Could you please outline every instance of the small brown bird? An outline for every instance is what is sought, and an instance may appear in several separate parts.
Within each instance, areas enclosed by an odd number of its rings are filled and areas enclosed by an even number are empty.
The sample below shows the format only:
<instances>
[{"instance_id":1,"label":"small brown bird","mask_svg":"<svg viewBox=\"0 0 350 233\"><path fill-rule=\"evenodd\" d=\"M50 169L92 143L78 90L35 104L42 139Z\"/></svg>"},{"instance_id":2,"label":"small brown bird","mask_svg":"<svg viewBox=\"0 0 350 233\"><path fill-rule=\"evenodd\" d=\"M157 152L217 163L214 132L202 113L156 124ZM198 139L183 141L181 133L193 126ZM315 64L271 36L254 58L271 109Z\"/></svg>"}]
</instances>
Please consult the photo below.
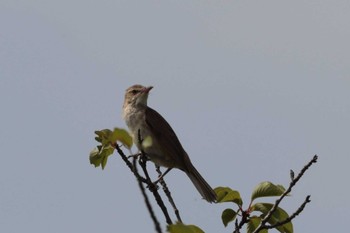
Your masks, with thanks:
<instances>
[{"instance_id":1,"label":"small brown bird","mask_svg":"<svg viewBox=\"0 0 350 233\"><path fill-rule=\"evenodd\" d=\"M215 192L200 174L193 165L190 159L173 130L166 120L157 112L151 108L147 106L147 101L149 92L153 87L145 87L141 85L133 85L126 90L125 98L123 108L123 116L130 131L135 143L139 149L144 151L150 159L152 161L157 165L169 168L164 174L166 174L171 168L177 168L185 172L188 176L204 199L210 202L216 202L217 198ZM139 142L139 132L142 139L150 141L147 145Z\"/></svg>"}]
</instances>

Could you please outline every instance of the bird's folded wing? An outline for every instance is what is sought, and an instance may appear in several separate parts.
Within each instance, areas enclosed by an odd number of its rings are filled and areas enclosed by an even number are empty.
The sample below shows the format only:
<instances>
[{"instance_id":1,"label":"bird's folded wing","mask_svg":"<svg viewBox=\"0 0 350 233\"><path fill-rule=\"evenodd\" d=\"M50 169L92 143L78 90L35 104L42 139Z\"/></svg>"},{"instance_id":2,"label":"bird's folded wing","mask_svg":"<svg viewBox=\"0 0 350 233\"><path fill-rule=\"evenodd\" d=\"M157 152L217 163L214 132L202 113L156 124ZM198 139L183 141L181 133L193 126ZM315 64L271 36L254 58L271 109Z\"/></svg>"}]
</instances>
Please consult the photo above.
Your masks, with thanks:
<instances>
[{"instance_id":1,"label":"bird's folded wing","mask_svg":"<svg viewBox=\"0 0 350 233\"><path fill-rule=\"evenodd\" d=\"M148 107L145 112L146 116L146 121L147 125L151 128L153 135L159 144L163 152L166 156L170 156L173 160L177 161L177 166L182 170L185 166L187 157L188 157L181 144L174 131L166 120L157 112L151 108Z\"/></svg>"}]
</instances>

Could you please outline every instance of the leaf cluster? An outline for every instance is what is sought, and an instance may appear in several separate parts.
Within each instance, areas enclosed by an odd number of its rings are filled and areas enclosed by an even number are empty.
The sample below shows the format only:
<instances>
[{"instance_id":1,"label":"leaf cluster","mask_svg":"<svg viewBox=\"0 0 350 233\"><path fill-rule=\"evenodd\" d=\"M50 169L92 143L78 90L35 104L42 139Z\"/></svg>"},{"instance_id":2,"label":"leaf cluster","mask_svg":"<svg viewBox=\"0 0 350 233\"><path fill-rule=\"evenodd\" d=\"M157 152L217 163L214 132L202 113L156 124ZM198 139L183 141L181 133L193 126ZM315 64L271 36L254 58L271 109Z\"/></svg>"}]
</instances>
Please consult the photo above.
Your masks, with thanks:
<instances>
[{"instance_id":1,"label":"leaf cluster","mask_svg":"<svg viewBox=\"0 0 350 233\"><path fill-rule=\"evenodd\" d=\"M254 232L261 222L269 212L274 204L270 203L261 202L253 203L256 199L267 197L281 196L285 192L285 188L281 185L276 185L267 181L261 183L254 188L249 206L247 210L243 210L243 201L239 192L228 187L218 187L214 189L217 195L217 203L234 203L238 208L236 209L228 208L223 211L221 217L224 226L227 227L229 223L236 221L236 229L246 224L248 233ZM204 233L201 229L193 225L186 225L182 223L176 223L168 226L168 232L173 233ZM274 225L287 219L289 216L286 211L279 207L277 207L268 220L269 225ZM282 233L293 233L293 226L291 222L289 222L280 226L276 226L277 230ZM240 226L238 226L237 216L241 216ZM268 233L268 229L263 229L259 232Z\"/></svg>"},{"instance_id":2,"label":"leaf cluster","mask_svg":"<svg viewBox=\"0 0 350 233\"><path fill-rule=\"evenodd\" d=\"M259 198L268 197L281 196L285 192L285 188L281 185L276 185L270 182L265 181L259 184L255 187L252 193L250 203L248 209L244 210L242 206L243 202L238 191L232 189L228 187L218 187L214 189L218 197L218 203L230 202L235 204L238 208L236 209L228 208L223 211L221 217L223 223L225 227L230 223L236 220L236 227L240 228L238 223L237 216L241 216L241 225L247 224L247 232L252 233L259 225L264 218L269 212L274 205L271 203L260 202L254 203L255 200ZM286 211L279 207L272 213L272 214L268 221L269 225L274 225L287 219L289 216ZM282 233L293 233L293 226L291 222L286 223L286 224L276 227L277 230ZM264 229L261 232L265 233L269 230Z\"/></svg>"},{"instance_id":3,"label":"leaf cluster","mask_svg":"<svg viewBox=\"0 0 350 233\"><path fill-rule=\"evenodd\" d=\"M90 153L89 160L90 158L90 163L97 167L101 166L102 170L105 167L109 156L114 153L115 147L117 142L121 142L126 148L130 149L133 143L132 137L129 134L125 129L116 128L115 127L113 131L109 129L105 129L98 131L94 131L97 136L96 135L95 140L101 144L96 147Z\"/></svg>"}]
</instances>

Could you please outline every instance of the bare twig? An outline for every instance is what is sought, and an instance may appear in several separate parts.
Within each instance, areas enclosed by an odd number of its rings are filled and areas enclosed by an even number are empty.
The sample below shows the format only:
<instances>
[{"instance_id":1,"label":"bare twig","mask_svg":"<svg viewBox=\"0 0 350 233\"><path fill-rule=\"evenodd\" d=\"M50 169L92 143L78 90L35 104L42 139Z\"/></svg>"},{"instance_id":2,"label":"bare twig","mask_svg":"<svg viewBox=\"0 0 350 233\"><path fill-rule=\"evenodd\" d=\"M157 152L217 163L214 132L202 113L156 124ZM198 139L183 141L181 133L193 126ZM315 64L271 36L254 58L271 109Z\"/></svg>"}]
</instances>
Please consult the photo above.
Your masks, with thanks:
<instances>
[{"instance_id":1,"label":"bare twig","mask_svg":"<svg viewBox=\"0 0 350 233\"><path fill-rule=\"evenodd\" d=\"M262 228L265 229L272 229L283 225L289 222L290 222L297 216L302 212L306 205L308 203L312 200L310 200L310 195L308 195L304 201L298 209L290 216L284 220L275 224L271 225L264 225L266 226Z\"/></svg>"},{"instance_id":2,"label":"bare twig","mask_svg":"<svg viewBox=\"0 0 350 233\"><path fill-rule=\"evenodd\" d=\"M254 231L253 233L257 233L263 229L267 229L267 225L266 224L269 220L278 207L280 203L284 198L286 196L290 193L292 189L312 164L317 162L318 157L319 156L315 155L312 160L309 161L303 168L298 175L294 178L294 171L292 176L291 174L291 179L292 179L289 186L285 191L275 202L275 203L266 215L262 220L259 225ZM292 216L295 215L293 218L297 216L304 208L307 203L310 202L310 196L308 196L304 202L299 208ZM284 224L287 223L286 221ZM300 212L297 211L300 210Z\"/></svg>"},{"instance_id":3,"label":"bare twig","mask_svg":"<svg viewBox=\"0 0 350 233\"><path fill-rule=\"evenodd\" d=\"M163 188L164 193L165 193L168 198L169 201L173 208L178 221L182 223L182 220L180 216L179 210L178 210L174 201L171 195L171 193L167 186L167 185L163 178L161 178L159 181ZM156 165L156 170L158 173L159 177L162 177L162 171L161 173L160 167Z\"/></svg>"},{"instance_id":4,"label":"bare twig","mask_svg":"<svg viewBox=\"0 0 350 233\"><path fill-rule=\"evenodd\" d=\"M236 219L235 224L235 229L233 233L240 233L240 229L239 225L241 224L238 223L238 219ZM242 223L242 218L241 221Z\"/></svg>"},{"instance_id":5,"label":"bare twig","mask_svg":"<svg viewBox=\"0 0 350 233\"><path fill-rule=\"evenodd\" d=\"M249 213L246 211L241 211L242 213L241 221L238 224L238 220L236 220L235 225L235 229L233 233L240 233L240 229L248 222L249 222Z\"/></svg>"},{"instance_id":6,"label":"bare twig","mask_svg":"<svg viewBox=\"0 0 350 233\"><path fill-rule=\"evenodd\" d=\"M172 222L165 206L157 190L157 186L153 184L148 174L146 167L146 162L145 155L142 155L138 157L142 160L140 160L140 165L142 168L147 178L142 177L138 172L136 162L135 162L137 157L135 155L133 158L134 163L130 162L127 157L117 144L113 145L123 160L133 173L139 182L146 183L153 194L158 204L162 210L165 216L166 220L168 224L172 224ZM155 216L152 209L150 209L150 205L149 201L145 195L144 192L143 188L144 187L139 184L140 188L145 200L146 204L147 207L153 220L155 218ZM154 225L156 225L156 222L159 223L157 220ZM143 157L143 159L140 158Z\"/></svg>"},{"instance_id":7,"label":"bare twig","mask_svg":"<svg viewBox=\"0 0 350 233\"><path fill-rule=\"evenodd\" d=\"M172 221L170 217L166 207L158 191L158 189L157 185L152 182L148 173L146 165L147 161L142 158L143 157L145 156L143 152L141 153L143 154L140 158L139 163L146 177L147 182L149 190L151 191L158 205L162 211L165 217L167 224L172 224Z\"/></svg>"},{"instance_id":8,"label":"bare twig","mask_svg":"<svg viewBox=\"0 0 350 233\"><path fill-rule=\"evenodd\" d=\"M139 186L143 196L148 210L154 223L157 233L161 233L162 231L159 223L155 215L149 200L144 187L141 180L139 175L137 171L136 158L135 156L133 160L133 165L137 179Z\"/></svg>"},{"instance_id":9,"label":"bare twig","mask_svg":"<svg viewBox=\"0 0 350 233\"><path fill-rule=\"evenodd\" d=\"M128 158L120 148L117 144L113 144L113 146L117 151L118 153L126 164L130 169L137 178L138 176L138 180L139 178L143 183L147 183L147 180L138 174L135 167L128 159Z\"/></svg>"},{"instance_id":10,"label":"bare twig","mask_svg":"<svg viewBox=\"0 0 350 233\"><path fill-rule=\"evenodd\" d=\"M153 210L146 193L142 183L148 183L146 179L141 176L140 175L138 172L136 162L136 158L138 157L133 157L133 163L130 162L127 157L117 144L113 144L114 147L123 160L133 173L137 179L139 186L140 189L143 196L148 210L155 225L156 231L157 233L161 233L162 231L159 222L156 217Z\"/></svg>"}]
</instances>

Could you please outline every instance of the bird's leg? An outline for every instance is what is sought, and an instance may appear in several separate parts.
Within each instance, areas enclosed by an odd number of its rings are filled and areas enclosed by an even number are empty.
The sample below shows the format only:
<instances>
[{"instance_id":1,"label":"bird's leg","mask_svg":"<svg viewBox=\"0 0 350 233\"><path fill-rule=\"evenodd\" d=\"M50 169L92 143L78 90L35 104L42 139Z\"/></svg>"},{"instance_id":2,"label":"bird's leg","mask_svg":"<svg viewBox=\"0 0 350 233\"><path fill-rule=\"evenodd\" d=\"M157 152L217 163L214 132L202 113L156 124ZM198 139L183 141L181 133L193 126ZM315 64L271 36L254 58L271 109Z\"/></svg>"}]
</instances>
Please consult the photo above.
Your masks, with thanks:
<instances>
[{"instance_id":1,"label":"bird's leg","mask_svg":"<svg viewBox=\"0 0 350 233\"><path fill-rule=\"evenodd\" d=\"M156 181L152 183L156 184L161 180L162 180L165 175L171 170L172 170L172 168L168 168L164 173L160 175Z\"/></svg>"}]
</instances>

